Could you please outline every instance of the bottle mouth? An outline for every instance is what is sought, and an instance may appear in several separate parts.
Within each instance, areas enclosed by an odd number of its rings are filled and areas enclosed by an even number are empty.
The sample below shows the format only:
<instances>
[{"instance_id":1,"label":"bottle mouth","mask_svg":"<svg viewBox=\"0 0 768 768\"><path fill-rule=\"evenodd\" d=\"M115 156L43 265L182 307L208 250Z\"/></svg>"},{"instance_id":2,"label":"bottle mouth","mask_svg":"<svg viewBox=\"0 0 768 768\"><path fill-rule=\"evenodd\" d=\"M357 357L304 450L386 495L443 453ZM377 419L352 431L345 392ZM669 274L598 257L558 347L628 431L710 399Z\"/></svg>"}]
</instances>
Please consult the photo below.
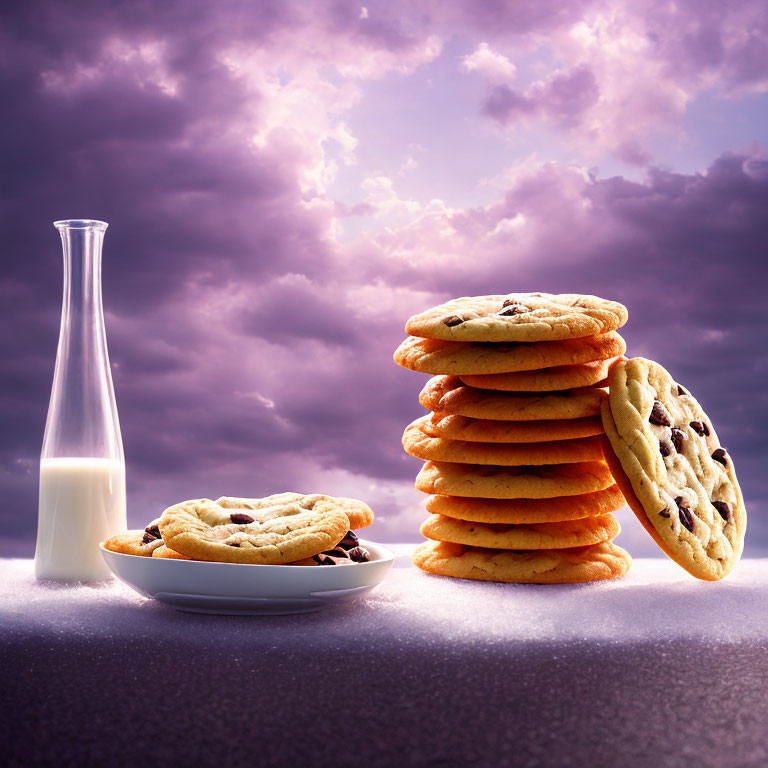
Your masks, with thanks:
<instances>
[{"instance_id":1,"label":"bottle mouth","mask_svg":"<svg viewBox=\"0 0 768 768\"><path fill-rule=\"evenodd\" d=\"M103 231L108 227L108 223L100 220L80 219L72 219L70 220L62 220L56 221L52 224L58 229L93 229Z\"/></svg>"}]
</instances>

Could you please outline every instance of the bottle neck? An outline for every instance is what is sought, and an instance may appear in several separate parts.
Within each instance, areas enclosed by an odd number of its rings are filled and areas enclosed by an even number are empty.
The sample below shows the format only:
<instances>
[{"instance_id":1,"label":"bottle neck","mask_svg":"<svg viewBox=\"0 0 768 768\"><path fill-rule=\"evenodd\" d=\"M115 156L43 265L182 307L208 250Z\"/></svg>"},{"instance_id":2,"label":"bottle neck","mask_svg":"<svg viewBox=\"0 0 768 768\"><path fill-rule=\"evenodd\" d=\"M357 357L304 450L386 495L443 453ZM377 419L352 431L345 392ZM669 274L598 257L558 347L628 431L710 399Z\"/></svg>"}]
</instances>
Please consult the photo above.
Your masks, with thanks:
<instances>
[{"instance_id":1,"label":"bottle neck","mask_svg":"<svg viewBox=\"0 0 768 768\"><path fill-rule=\"evenodd\" d=\"M98 337L103 337L104 324L103 317L101 283L101 254L104 234L102 230L87 228L74 229L70 228L60 228L63 249L64 283L62 318L62 332L68 329L71 335L94 334Z\"/></svg>"}]
</instances>

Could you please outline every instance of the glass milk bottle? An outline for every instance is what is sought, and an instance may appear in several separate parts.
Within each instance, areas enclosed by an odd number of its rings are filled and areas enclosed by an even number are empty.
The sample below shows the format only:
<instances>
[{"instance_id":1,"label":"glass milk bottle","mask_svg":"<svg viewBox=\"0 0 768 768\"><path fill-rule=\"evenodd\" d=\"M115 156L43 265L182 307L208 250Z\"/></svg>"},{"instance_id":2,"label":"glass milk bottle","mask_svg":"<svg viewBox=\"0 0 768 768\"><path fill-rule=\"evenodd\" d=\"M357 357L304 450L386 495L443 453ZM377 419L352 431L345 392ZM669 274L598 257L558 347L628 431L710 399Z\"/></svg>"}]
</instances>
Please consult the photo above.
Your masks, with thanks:
<instances>
[{"instance_id":1,"label":"glass milk bottle","mask_svg":"<svg viewBox=\"0 0 768 768\"><path fill-rule=\"evenodd\" d=\"M63 242L64 284L60 334L52 389L41 455L35 573L38 579L72 581L101 581L111 576L98 547L98 543L127 528L124 456L106 342L101 289L101 250L107 223L93 220L68 220L54 222Z\"/></svg>"}]
</instances>

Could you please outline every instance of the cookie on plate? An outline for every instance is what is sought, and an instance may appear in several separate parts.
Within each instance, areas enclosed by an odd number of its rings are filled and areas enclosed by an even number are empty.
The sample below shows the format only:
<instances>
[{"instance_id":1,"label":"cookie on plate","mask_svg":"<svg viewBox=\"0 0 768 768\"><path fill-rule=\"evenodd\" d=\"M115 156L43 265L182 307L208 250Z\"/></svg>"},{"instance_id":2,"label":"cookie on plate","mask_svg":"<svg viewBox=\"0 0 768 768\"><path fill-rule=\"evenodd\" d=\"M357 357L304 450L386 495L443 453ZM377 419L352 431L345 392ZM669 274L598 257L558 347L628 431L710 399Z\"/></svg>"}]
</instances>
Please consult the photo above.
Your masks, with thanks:
<instances>
[{"instance_id":1,"label":"cookie on plate","mask_svg":"<svg viewBox=\"0 0 768 768\"><path fill-rule=\"evenodd\" d=\"M161 545L152 552L152 556L156 558L183 560L190 560L191 558L174 551L165 545Z\"/></svg>"},{"instance_id":2,"label":"cookie on plate","mask_svg":"<svg viewBox=\"0 0 768 768\"><path fill-rule=\"evenodd\" d=\"M427 461L417 476L415 485L418 490L429 494L504 499L537 499L584 494L604 490L615 483L607 465L601 461L556 465L511 467Z\"/></svg>"},{"instance_id":3,"label":"cookie on plate","mask_svg":"<svg viewBox=\"0 0 768 768\"><path fill-rule=\"evenodd\" d=\"M619 303L590 295L534 293L512 293L504 295L492 295L457 298L413 316L406 322L406 332L411 335L446 340L492 342L514 341L527 342L560 340L595 335L617 329L626 322L628 315L626 307Z\"/></svg>"},{"instance_id":4,"label":"cookie on plate","mask_svg":"<svg viewBox=\"0 0 768 768\"><path fill-rule=\"evenodd\" d=\"M617 358L607 359L520 372L508 373L465 375L461 377L464 384L481 389L521 392L534 391L554 391L589 386L604 385L611 365Z\"/></svg>"},{"instance_id":5,"label":"cookie on plate","mask_svg":"<svg viewBox=\"0 0 768 768\"><path fill-rule=\"evenodd\" d=\"M606 458L628 502L640 521L664 552L694 576L707 580L718 580L727 575L741 556L746 526L746 510L730 454L721 445L711 421L694 397L659 364L646 358L621 359L612 367L609 378L610 394L603 407L602 416L611 450L606 449Z\"/></svg>"},{"instance_id":6,"label":"cookie on plate","mask_svg":"<svg viewBox=\"0 0 768 768\"><path fill-rule=\"evenodd\" d=\"M430 434L448 439L495 443L527 443L574 439L605 434L600 415L570 419L555 419L523 421L480 419L452 414L433 413L426 417L429 421Z\"/></svg>"},{"instance_id":7,"label":"cookie on plate","mask_svg":"<svg viewBox=\"0 0 768 768\"><path fill-rule=\"evenodd\" d=\"M159 519L154 520L143 530L134 530L115 535L103 543L104 547L110 551L139 556L153 556L156 550L164 544L158 527Z\"/></svg>"},{"instance_id":8,"label":"cookie on plate","mask_svg":"<svg viewBox=\"0 0 768 768\"><path fill-rule=\"evenodd\" d=\"M259 510L278 505L295 503L300 504L307 496L293 492L286 492L262 498L251 498L222 496L214 502L225 508L241 508L249 510ZM374 519L374 514L370 507L360 500L343 497L325 497L332 498L335 505L345 513L349 521L349 528L357 530L370 526Z\"/></svg>"},{"instance_id":9,"label":"cookie on plate","mask_svg":"<svg viewBox=\"0 0 768 768\"><path fill-rule=\"evenodd\" d=\"M476 389L462 384L458 376L434 376L425 384L419 396L420 403L432 412L460 415L481 419L514 421L581 418L600 414L600 406L605 394L604 389L591 387L551 392L504 392Z\"/></svg>"},{"instance_id":10,"label":"cookie on plate","mask_svg":"<svg viewBox=\"0 0 768 768\"><path fill-rule=\"evenodd\" d=\"M589 546L566 549L520 550L504 550L479 548L445 542L427 541L416 549L412 557L413 563L421 569L433 574L475 580L521 583L568 583L585 582L616 578L625 575L631 564L631 558L627 552L612 542L606 542Z\"/></svg>"},{"instance_id":11,"label":"cookie on plate","mask_svg":"<svg viewBox=\"0 0 768 768\"><path fill-rule=\"evenodd\" d=\"M623 354L627 346L619 334L613 331L601 335L572 339L529 343L455 342L410 336L405 339L394 353L395 362L403 367L420 372L432 374L451 374L458 375L504 373L533 370L555 366L566 365L616 357Z\"/></svg>"},{"instance_id":12,"label":"cookie on plate","mask_svg":"<svg viewBox=\"0 0 768 768\"><path fill-rule=\"evenodd\" d=\"M613 540L620 532L619 523L612 514L599 515L572 521L531 524L492 524L462 521L438 514L433 514L425 520L420 529L421 534L429 539L486 548L523 550L542 549L559 549L591 545Z\"/></svg>"},{"instance_id":13,"label":"cookie on plate","mask_svg":"<svg viewBox=\"0 0 768 768\"><path fill-rule=\"evenodd\" d=\"M343 565L358 562L366 562L370 560L370 554L366 548L362 547L354 531L349 530L342 540L331 550L308 557L301 560L287 563L284 565ZM185 560L191 559L163 545L153 550L152 556L158 558Z\"/></svg>"},{"instance_id":14,"label":"cookie on plate","mask_svg":"<svg viewBox=\"0 0 768 768\"><path fill-rule=\"evenodd\" d=\"M402 438L403 449L409 454L423 460L427 460L508 466L558 464L602 460L604 444L601 436L596 436L569 440L534 443L506 444L463 441L443 438L431 432L429 417L422 417L407 427Z\"/></svg>"},{"instance_id":15,"label":"cookie on plate","mask_svg":"<svg viewBox=\"0 0 768 768\"><path fill-rule=\"evenodd\" d=\"M429 512L467 521L494 524L521 524L557 522L582 519L614 512L622 508L626 502L618 486L614 484L602 490L584 494L540 499L521 498L515 499L472 498L456 496L438 495L430 495L426 502L426 507Z\"/></svg>"},{"instance_id":16,"label":"cookie on plate","mask_svg":"<svg viewBox=\"0 0 768 768\"><path fill-rule=\"evenodd\" d=\"M354 531L349 530L338 544L334 548L315 555L306 560L290 563L290 565L303 565L307 564L328 565L344 565L355 563L367 562L371 559L369 551L363 547Z\"/></svg>"},{"instance_id":17,"label":"cookie on plate","mask_svg":"<svg viewBox=\"0 0 768 768\"><path fill-rule=\"evenodd\" d=\"M254 564L278 564L296 561L335 548L350 528L347 512L349 500L322 495L278 494L264 499L242 499L223 497L216 501L199 499L182 502L166 509L160 519L159 526L165 545L191 559Z\"/></svg>"}]
</instances>

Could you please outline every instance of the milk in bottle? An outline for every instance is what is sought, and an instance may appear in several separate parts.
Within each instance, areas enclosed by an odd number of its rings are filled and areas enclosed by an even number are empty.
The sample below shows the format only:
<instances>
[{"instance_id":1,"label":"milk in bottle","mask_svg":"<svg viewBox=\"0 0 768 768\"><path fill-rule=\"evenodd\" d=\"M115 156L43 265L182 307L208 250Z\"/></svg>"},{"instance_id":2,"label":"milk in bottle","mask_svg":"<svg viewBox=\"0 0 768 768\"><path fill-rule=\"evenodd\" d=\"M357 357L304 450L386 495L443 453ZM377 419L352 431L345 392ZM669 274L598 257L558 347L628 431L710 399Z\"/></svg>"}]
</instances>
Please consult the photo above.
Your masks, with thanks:
<instances>
[{"instance_id":1,"label":"milk in bottle","mask_svg":"<svg viewBox=\"0 0 768 768\"><path fill-rule=\"evenodd\" d=\"M59 342L40 465L38 521L35 567L36 578L70 581L100 581L111 576L99 550L98 543L127 528L124 456L107 349L101 295L101 247L107 223L91 220L69 220L55 223L62 240L64 259L64 292Z\"/></svg>"}]
</instances>

